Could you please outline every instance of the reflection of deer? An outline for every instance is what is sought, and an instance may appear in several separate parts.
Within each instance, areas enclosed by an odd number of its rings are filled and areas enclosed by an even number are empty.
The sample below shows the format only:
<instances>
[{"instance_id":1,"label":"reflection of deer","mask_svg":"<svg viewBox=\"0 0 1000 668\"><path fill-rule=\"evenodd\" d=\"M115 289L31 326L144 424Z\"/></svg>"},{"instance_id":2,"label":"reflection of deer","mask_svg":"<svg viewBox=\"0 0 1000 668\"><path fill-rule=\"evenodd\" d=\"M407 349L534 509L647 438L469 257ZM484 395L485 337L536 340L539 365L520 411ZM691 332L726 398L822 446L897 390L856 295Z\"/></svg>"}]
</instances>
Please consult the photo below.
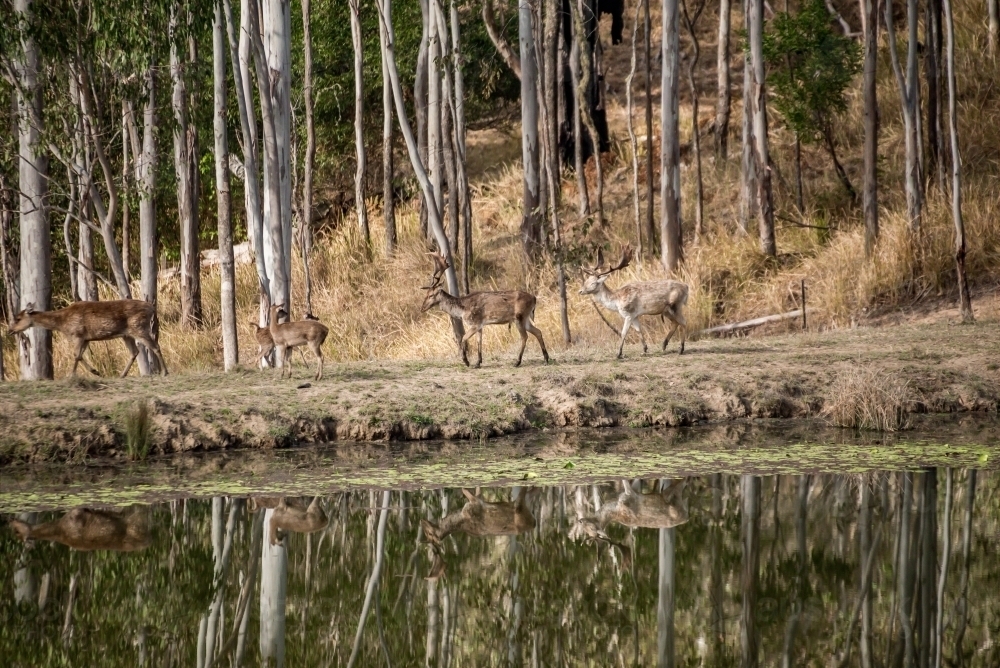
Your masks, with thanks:
<instances>
[{"instance_id":1,"label":"reflection of deer","mask_svg":"<svg viewBox=\"0 0 1000 668\"><path fill-rule=\"evenodd\" d=\"M312 533L324 529L328 524L329 520L325 512L319 505L319 497L314 497L308 506L304 507L303 502L296 499L267 497L256 497L251 499L250 509L253 513L259 508L273 509L269 524L269 540L272 545L278 544L289 532L302 533Z\"/></svg>"},{"instance_id":2,"label":"reflection of deer","mask_svg":"<svg viewBox=\"0 0 1000 668\"><path fill-rule=\"evenodd\" d=\"M444 572L441 543L449 535L459 531L470 535L482 537L493 536L517 535L535 528L535 519L530 510L525 504L526 493L522 491L514 502L487 502L466 489L462 489L467 501L460 511L448 514L437 525L423 518L421 522L426 541L433 547L434 559L428 579L438 578Z\"/></svg>"},{"instance_id":3,"label":"reflection of deer","mask_svg":"<svg viewBox=\"0 0 1000 668\"><path fill-rule=\"evenodd\" d=\"M23 541L45 540L60 543L80 551L102 550L125 551L134 551L144 549L150 545L151 539L146 514L140 511L126 516L114 512L81 508L77 508L67 513L57 520L41 524L31 525L16 519L9 521L12 527Z\"/></svg>"},{"instance_id":4,"label":"reflection of deer","mask_svg":"<svg viewBox=\"0 0 1000 668\"><path fill-rule=\"evenodd\" d=\"M570 530L569 537L574 540L582 539L602 541L626 549L609 538L605 531L609 524L616 523L635 528L670 528L686 522L688 518L686 507L673 499L682 481L674 481L660 491L649 494L643 494L635 491L627 481L622 481L624 489L614 501L603 503L595 514L580 517Z\"/></svg>"}]
</instances>

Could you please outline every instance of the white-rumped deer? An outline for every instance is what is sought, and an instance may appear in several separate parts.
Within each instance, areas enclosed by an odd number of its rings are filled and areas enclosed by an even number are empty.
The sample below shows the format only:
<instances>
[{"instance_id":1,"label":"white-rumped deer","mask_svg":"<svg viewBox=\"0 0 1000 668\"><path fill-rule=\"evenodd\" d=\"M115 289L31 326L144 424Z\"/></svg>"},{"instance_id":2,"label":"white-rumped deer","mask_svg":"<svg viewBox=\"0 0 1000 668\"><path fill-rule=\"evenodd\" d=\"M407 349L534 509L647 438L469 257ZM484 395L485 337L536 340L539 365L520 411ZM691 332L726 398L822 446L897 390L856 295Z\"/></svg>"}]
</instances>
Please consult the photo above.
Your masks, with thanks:
<instances>
[{"instance_id":1,"label":"white-rumped deer","mask_svg":"<svg viewBox=\"0 0 1000 668\"><path fill-rule=\"evenodd\" d=\"M50 522L32 525L16 519L10 521L11 526L21 539L26 542L41 540L61 543L79 551L105 550L114 551L134 551L143 549L149 546L151 542L147 513L140 509L128 515L107 511L78 508L69 512L58 519Z\"/></svg>"},{"instance_id":2,"label":"white-rumped deer","mask_svg":"<svg viewBox=\"0 0 1000 668\"><path fill-rule=\"evenodd\" d=\"M629 283L615 290L606 286L605 281L612 274L628 266L632 259L633 252L630 246L626 246L621 259L617 265L605 268L602 250L598 250L597 262L593 268L581 268L588 275L580 292L581 295L591 295L595 302L620 314L624 320L617 357L622 359L624 345L629 329L634 328L639 334L645 354L648 349L638 318L644 315L658 315L671 321L673 325L662 343L664 352L676 329L681 329L680 355L684 353L687 327L682 311L688 297L689 288L684 282L670 280L664 280Z\"/></svg>"},{"instance_id":3,"label":"white-rumped deer","mask_svg":"<svg viewBox=\"0 0 1000 668\"><path fill-rule=\"evenodd\" d=\"M81 363L94 375L101 375L82 357L91 342L123 338L132 355L121 376L127 375L138 354L135 340L139 342L156 357L163 375L167 375L167 369L155 335L157 319L156 305L141 300L116 300L111 301L89 301L77 302L65 308L52 311L35 311L32 304L16 315L14 325L9 329L12 334L20 333L32 326L58 331L73 342L76 351L72 373L76 374L77 365Z\"/></svg>"},{"instance_id":4,"label":"white-rumped deer","mask_svg":"<svg viewBox=\"0 0 1000 668\"><path fill-rule=\"evenodd\" d=\"M289 319L289 315L283 305L271 305L270 310L270 320L269 331L275 346L281 367L281 376L284 377L286 367L291 378L291 357L290 352L293 347L308 345L317 359L318 367L315 379L321 381L323 374L323 357L321 347L328 334L328 327L315 320L307 320L292 322L279 322L283 319Z\"/></svg>"},{"instance_id":5,"label":"white-rumped deer","mask_svg":"<svg viewBox=\"0 0 1000 668\"><path fill-rule=\"evenodd\" d=\"M549 363L549 357L541 331L532 323L536 302L536 296L522 291L506 291L474 292L464 296L456 297L447 292L440 284L448 265L447 260L440 254L429 253L436 265L430 285L420 288L427 291L421 310L425 312L435 306L451 316L461 318L467 330L459 346L463 362L468 366L467 343L474 335L478 335L478 347L476 369L482 366L482 328L488 325L515 324L520 335L521 343L515 367L521 364L529 332L538 340L545 362Z\"/></svg>"}]
</instances>

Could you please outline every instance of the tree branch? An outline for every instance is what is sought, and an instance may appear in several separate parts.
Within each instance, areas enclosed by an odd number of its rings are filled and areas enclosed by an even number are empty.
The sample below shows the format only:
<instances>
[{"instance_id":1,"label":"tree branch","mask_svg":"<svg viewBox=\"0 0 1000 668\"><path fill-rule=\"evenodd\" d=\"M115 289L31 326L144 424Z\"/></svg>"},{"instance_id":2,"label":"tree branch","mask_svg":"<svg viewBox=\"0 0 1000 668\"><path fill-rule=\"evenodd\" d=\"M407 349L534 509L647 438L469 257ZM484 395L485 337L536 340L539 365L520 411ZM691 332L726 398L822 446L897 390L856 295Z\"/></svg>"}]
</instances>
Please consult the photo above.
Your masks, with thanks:
<instances>
[{"instance_id":1,"label":"tree branch","mask_svg":"<svg viewBox=\"0 0 1000 668\"><path fill-rule=\"evenodd\" d=\"M487 32L497 51L502 58L518 79L521 79L521 66L519 57L513 50L501 31L497 28L493 11L493 0L483 0L482 7L482 16Z\"/></svg>"}]
</instances>

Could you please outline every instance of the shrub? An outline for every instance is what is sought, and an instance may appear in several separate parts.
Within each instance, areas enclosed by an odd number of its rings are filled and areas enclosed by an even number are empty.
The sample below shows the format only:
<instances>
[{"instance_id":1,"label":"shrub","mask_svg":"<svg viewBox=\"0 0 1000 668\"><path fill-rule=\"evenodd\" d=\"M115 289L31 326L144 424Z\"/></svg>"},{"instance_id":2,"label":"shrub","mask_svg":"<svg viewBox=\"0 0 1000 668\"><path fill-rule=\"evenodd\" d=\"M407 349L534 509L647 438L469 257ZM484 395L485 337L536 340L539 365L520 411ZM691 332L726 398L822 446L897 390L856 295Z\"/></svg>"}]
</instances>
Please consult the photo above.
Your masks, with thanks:
<instances>
[{"instance_id":1,"label":"shrub","mask_svg":"<svg viewBox=\"0 0 1000 668\"><path fill-rule=\"evenodd\" d=\"M905 428L907 422L905 405L909 392L908 383L899 378L896 374L872 365L859 365L842 372L836 377L831 387L830 396L826 402L823 413L834 425L856 429L894 432Z\"/></svg>"},{"instance_id":2,"label":"shrub","mask_svg":"<svg viewBox=\"0 0 1000 668\"><path fill-rule=\"evenodd\" d=\"M152 422L148 402L140 401L126 412L124 420L126 453L129 460L134 461L141 461L146 459L151 448L151 440Z\"/></svg>"}]
</instances>

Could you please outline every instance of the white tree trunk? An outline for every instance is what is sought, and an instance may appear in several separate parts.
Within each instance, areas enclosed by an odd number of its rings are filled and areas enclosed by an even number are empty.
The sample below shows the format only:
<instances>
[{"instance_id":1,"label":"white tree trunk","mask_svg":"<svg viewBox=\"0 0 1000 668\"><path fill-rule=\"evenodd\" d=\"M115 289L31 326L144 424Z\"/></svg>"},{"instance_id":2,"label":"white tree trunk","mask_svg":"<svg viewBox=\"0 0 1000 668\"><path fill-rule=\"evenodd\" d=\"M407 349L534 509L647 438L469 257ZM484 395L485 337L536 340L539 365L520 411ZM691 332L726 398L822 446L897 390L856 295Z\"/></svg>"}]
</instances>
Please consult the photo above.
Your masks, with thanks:
<instances>
[{"instance_id":1,"label":"white tree trunk","mask_svg":"<svg viewBox=\"0 0 1000 668\"><path fill-rule=\"evenodd\" d=\"M731 0L720 0L717 55L717 101L715 131L715 148L717 159L726 160L728 151L728 134L731 104L730 48Z\"/></svg>"},{"instance_id":2,"label":"white tree trunk","mask_svg":"<svg viewBox=\"0 0 1000 668\"><path fill-rule=\"evenodd\" d=\"M753 146L757 185L757 203L761 251L766 255L777 256L774 226L774 218L768 148L768 129L766 105L765 72L765 64L763 60L763 0L748 0L748 31L750 46L751 74L751 85L749 93L751 110L754 142Z\"/></svg>"},{"instance_id":3,"label":"white tree trunk","mask_svg":"<svg viewBox=\"0 0 1000 668\"><path fill-rule=\"evenodd\" d=\"M82 220L78 225L78 243L76 268L77 298L83 301L98 301L97 279L94 270L94 257L92 228ZM71 68L70 83L70 99L77 113L74 125L73 160L82 163L88 172L92 172L92 162L86 139L78 79ZM93 217L93 206L89 198L89 190L81 187L79 214L84 221L90 222Z\"/></svg>"},{"instance_id":4,"label":"white tree trunk","mask_svg":"<svg viewBox=\"0 0 1000 668\"><path fill-rule=\"evenodd\" d=\"M462 221L461 225L463 242L462 253L462 288L465 293L469 293L469 277L472 254L472 221L471 200L466 163L466 129L464 103L464 79L461 66L462 62L460 35L460 18L455 0L450 1L450 19L454 74L454 128L456 140L458 179L458 193Z\"/></svg>"},{"instance_id":5,"label":"white tree trunk","mask_svg":"<svg viewBox=\"0 0 1000 668\"><path fill-rule=\"evenodd\" d=\"M521 127L522 145L523 191L521 234L522 247L527 256L533 258L539 252L541 223L539 214L540 194L538 130L537 66L534 41L533 8L529 0L518 0L518 21L521 71Z\"/></svg>"},{"instance_id":6,"label":"white tree trunk","mask_svg":"<svg viewBox=\"0 0 1000 668\"><path fill-rule=\"evenodd\" d=\"M219 264L220 276L221 318L224 370L229 371L235 369L239 360L236 318L235 289L235 273L231 215L231 203L226 116L226 40L221 0L215 0L215 13L213 25L214 134L216 188L217 192Z\"/></svg>"},{"instance_id":7,"label":"white tree trunk","mask_svg":"<svg viewBox=\"0 0 1000 668\"><path fill-rule=\"evenodd\" d=\"M675 550L676 532L675 528L660 528L659 533L659 541L658 545L659 565L657 613L657 644L658 664L659 668L672 668L675 664L674 627L675 589Z\"/></svg>"},{"instance_id":8,"label":"white tree trunk","mask_svg":"<svg viewBox=\"0 0 1000 668\"><path fill-rule=\"evenodd\" d=\"M315 155L315 141L312 66L311 15L310 0L302 0L304 69L303 92L306 121L306 146L304 158L304 174L302 200L302 229L301 248L304 272L306 299L306 313L311 314L312 283L309 262L313 238L312 220L313 186L313 175Z\"/></svg>"},{"instance_id":9,"label":"white tree trunk","mask_svg":"<svg viewBox=\"0 0 1000 668\"><path fill-rule=\"evenodd\" d=\"M917 44L918 32L918 12L916 0L907 0L908 36L907 71L904 76L898 53L893 17L893 2L886 1L886 21L890 56L900 95L904 125L905 149L905 171L904 178L908 217L912 230L918 230L921 224L923 201L922 177L920 166L921 156L920 127L920 107L919 98L920 84L918 76Z\"/></svg>"},{"instance_id":10,"label":"white tree trunk","mask_svg":"<svg viewBox=\"0 0 1000 668\"><path fill-rule=\"evenodd\" d=\"M743 234L748 234L750 221L757 216L757 179L756 164L753 151L754 142L753 133L751 98L749 94L751 87L751 65L750 58L745 55L744 60L742 129L741 152L741 184L739 222L740 229Z\"/></svg>"},{"instance_id":11,"label":"white tree trunk","mask_svg":"<svg viewBox=\"0 0 1000 668\"><path fill-rule=\"evenodd\" d=\"M20 279L21 309L27 308L30 303L35 309L46 310L51 307L51 241L46 207L48 160L41 146L43 87L39 77L41 66L40 50L31 33L22 32L20 57L15 66L19 81L17 92L19 147L19 173ZM48 379L53 377L51 341L51 331L35 326L24 332L19 340L21 375L22 380ZM24 24L29 24L32 14L31 0L14 0L14 11Z\"/></svg>"},{"instance_id":12,"label":"white tree trunk","mask_svg":"<svg viewBox=\"0 0 1000 668\"><path fill-rule=\"evenodd\" d=\"M389 79L388 66L385 57L387 37L384 28L380 26L379 36L380 40L383 93L383 208L385 231L385 256L389 257L394 254L397 243L397 236L395 214L395 198L393 188L394 166L394 159L393 146L394 142L393 123L393 103L391 83Z\"/></svg>"},{"instance_id":13,"label":"white tree trunk","mask_svg":"<svg viewBox=\"0 0 1000 668\"><path fill-rule=\"evenodd\" d=\"M427 136L427 166L433 188L434 202L439 213L443 212L444 203L443 196L443 174L441 124L441 72L440 68L442 52L441 45L441 37L438 33L436 2L430 1L428 9L429 22L428 27L428 60L427 69L428 73Z\"/></svg>"},{"instance_id":14,"label":"white tree trunk","mask_svg":"<svg viewBox=\"0 0 1000 668\"><path fill-rule=\"evenodd\" d=\"M260 636L259 640L261 663L279 668L284 665L285 643L285 616L288 563L287 552L284 541L279 541L277 545L272 545L269 536L269 527L275 510L267 509L264 516L264 538L262 542L260 600Z\"/></svg>"},{"instance_id":15,"label":"white tree trunk","mask_svg":"<svg viewBox=\"0 0 1000 668\"><path fill-rule=\"evenodd\" d=\"M678 0L663 0L662 63L663 61L661 84L662 97L661 108L661 173L660 177L661 201L661 261L667 272L675 272L683 260L683 241L681 219L680 156L679 121L679 23Z\"/></svg>"},{"instance_id":16,"label":"white tree trunk","mask_svg":"<svg viewBox=\"0 0 1000 668\"><path fill-rule=\"evenodd\" d=\"M349 0L350 10L350 23L354 56L355 108L355 137L356 159L355 186L355 204L359 227L366 246L369 247L371 242L367 209L366 204L366 190L365 186L367 166L367 161L364 140L364 92L363 69L363 46L359 8L359 0Z\"/></svg>"}]
</instances>

